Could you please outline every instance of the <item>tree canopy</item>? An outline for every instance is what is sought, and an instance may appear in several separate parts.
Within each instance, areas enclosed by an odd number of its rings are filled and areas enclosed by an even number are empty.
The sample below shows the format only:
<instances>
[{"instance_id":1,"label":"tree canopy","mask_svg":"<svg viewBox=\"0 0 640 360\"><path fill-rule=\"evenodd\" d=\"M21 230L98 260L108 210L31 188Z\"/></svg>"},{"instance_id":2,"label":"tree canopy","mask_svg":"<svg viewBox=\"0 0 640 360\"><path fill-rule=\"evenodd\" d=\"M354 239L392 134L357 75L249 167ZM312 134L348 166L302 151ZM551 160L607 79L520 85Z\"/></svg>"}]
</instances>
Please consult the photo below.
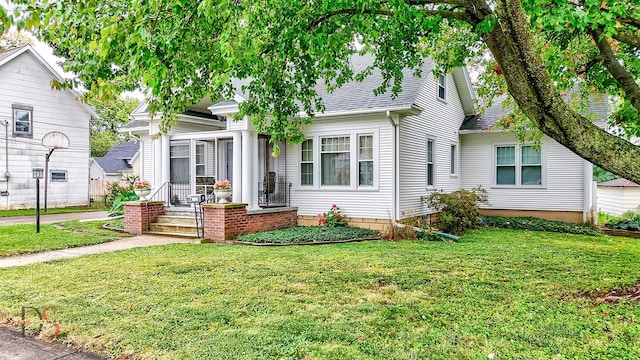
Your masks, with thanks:
<instances>
[{"instance_id":1,"label":"tree canopy","mask_svg":"<svg viewBox=\"0 0 640 360\"><path fill-rule=\"evenodd\" d=\"M89 93L87 102L95 108L98 118L92 119L90 126L91 135L90 140L91 156L96 157L103 156L109 150L119 141L128 140L128 135L119 134L118 130L129 121L129 116L139 103L138 99L116 97L105 99L101 99L94 94Z\"/></svg>"},{"instance_id":2,"label":"tree canopy","mask_svg":"<svg viewBox=\"0 0 640 360\"><path fill-rule=\"evenodd\" d=\"M324 107L314 88L319 80L330 88L365 77L372 68L355 74L349 65L349 56L365 51L376 57L372 67L379 68L385 80L379 90L389 88L398 93L403 68L419 69L424 58L431 57L437 65L436 71L449 71L454 67L475 63L482 72L478 82L478 91L489 104L492 96L508 91L524 117L544 133L586 159L614 173L640 183L640 149L594 126L580 111L579 106L567 104L562 95L577 85L586 100L588 94L606 93L618 102L612 119L630 134L638 134L640 114L640 6L637 1L611 0L324 0L312 1L290 0L91 0L81 1L15 0L19 5L14 13L0 13L0 17L34 31L54 48L57 55L66 58L64 70L75 72L86 87L102 92L148 88L151 94L150 110L160 110L168 117L164 124L171 125L170 115L207 96L217 99L230 97L233 91L232 79L247 79L244 93L250 94L248 101L240 104L241 115L251 115L259 130L272 134L274 139L302 140L299 127Z\"/></svg>"}]
</instances>

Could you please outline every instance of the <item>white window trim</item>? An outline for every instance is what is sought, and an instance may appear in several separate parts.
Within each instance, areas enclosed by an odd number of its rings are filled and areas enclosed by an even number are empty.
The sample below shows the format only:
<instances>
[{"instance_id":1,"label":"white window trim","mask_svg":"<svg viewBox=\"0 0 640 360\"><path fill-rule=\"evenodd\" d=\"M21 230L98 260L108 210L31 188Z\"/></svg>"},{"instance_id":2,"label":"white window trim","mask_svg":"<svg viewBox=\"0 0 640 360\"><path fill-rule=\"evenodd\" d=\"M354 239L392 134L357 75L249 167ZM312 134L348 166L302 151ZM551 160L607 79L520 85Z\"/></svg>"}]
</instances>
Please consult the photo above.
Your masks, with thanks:
<instances>
[{"instance_id":1,"label":"white window trim","mask_svg":"<svg viewBox=\"0 0 640 360\"><path fill-rule=\"evenodd\" d=\"M516 142L496 142L492 143L492 188L504 188L541 189L546 189L546 168L547 160L546 151L547 145L544 141L540 143L541 159L541 185L521 185L521 170L522 166L521 151L522 147L527 146L535 146L531 143L526 143L520 144ZM515 168L516 172L515 177L515 185L497 184L497 147L504 147L507 146L515 146Z\"/></svg>"},{"instance_id":2,"label":"white window trim","mask_svg":"<svg viewBox=\"0 0 640 360\"><path fill-rule=\"evenodd\" d=\"M379 153L380 149L379 138L379 130L376 128L365 128L356 130L337 132L331 132L327 131L310 133L304 138L313 140L313 185L301 185L301 174L300 169L301 159L302 143L296 145L296 150L297 182L299 190L340 191L379 191ZM321 139L329 137L346 137L349 136L350 146L350 185L346 186L336 185L321 185ZM373 186L365 185L359 187L358 170L358 152L359 148L358 140L361 135L373 135Z\"/></svg>"},{"instance_id":3,"label":"white window trim","mask_svg":"<svg viewBox=\"0 0 640 360\"><path fill-rule=\"evenodd\" d=\"M315 146L318 138L310 137L305 137L304 141L299 144L298 149L297 173L298 179L298 185L303 188L315 188L317 184L316 173L317 171L316 166L317 162L316 157L316 150ZM312 164L312 168L313 174L311 184L302 184L302 163L303 165L302 156L302 146L303 142L311 139L312 145L311 149L312 151L312 157L311 161L304 162L305 164L310 163Z\"/></svg>"},{"instance_id":4,"label":"white window trim","mask_svg":"<svg viewBox=\"0 0 640 360\"><path fill-rule=\"evenodd\" d=\"M455 178L459 177L459 153L460 151L458 142L454 141L450 142L450 147L449 149L450 157L449 161L451 162L451 148L453 146L455 146L455 155L453 161L454 161L453 168L454 172L451 172L451 163L450 164L450 177Z\"/></svg>"},{"instance_id":5,"label":"white window trim","mask_svg":"<svg viewBox=\"0 0 640 360\"><path fill-rule=\"evenodd\" d=\"M194 166L194 174L196 174L196 176L207 176L208 160L208 147L207 142L201 141L196 141L195 144ZM204 163L198 164L197 161L197 150L198 146L202 146L203 148L203 158ZM197 175L197 166L199 165L203 165L204 167L204 174L202 175Z\"/></svg>"},{"instance_id":6,"label":"white window trim","mask_svg":"<svg viewBox=\"0 0 640 360\"><path fill-rule=\"evenodd\" d=\"M436 81L436 97L438 100L446 103L447 93L447 75L443 73L439 73L437 76ZM444 90L444 97L440 97L440 90L441 86ZM443 81L441 84L440 78L442 76Z\"/></svg>"},{"instance_id":7,"label":"white window trim","mask_svg":"<svg viewBox=\"0 0 640 360\"><path fill-rule=\"evenodd\" d=\"M53 170L49 170L49 180L52 182L68 182L68 171L66 170L61 170L51 169ZM57 179L53 179L53 173L64 173L65 175L64 179L63 180Z\"/></svg>"},{"instance_id":8,"label":"white window trim","mask_svg":"<svg viewBox=\"0 0 640 360\"><path fill-rule=\"evenodd\" d=\"M17 104L12 104L12 133L14 137L22 137L33 138L33 128L34 124L33 115L33 108L32 106ZM16 131L16 119L17 121L16 112L19 111L24 111L29 112L29 132L20 131Z\"/></svg>"},{"instance_id":9,"label":"white window trim","mask_svg":"<svg viewBox=\"0 0 640 360\"><path fill-rule=\"evenodd\" d=\"M427 134L424 142L425 146L424 151L425 159L424 157L425 163L424 162L425 168L424 167L425 172L425 190L436 190L438 182L437 179L438 158L437 153L437 144L438 142L436 137L431 135ZM431 140L433 144L433 162L432 160L433 166L433 184L428 184L428 178L429 180L428 171L428 143Z\"/></svg>"}]
</instances>

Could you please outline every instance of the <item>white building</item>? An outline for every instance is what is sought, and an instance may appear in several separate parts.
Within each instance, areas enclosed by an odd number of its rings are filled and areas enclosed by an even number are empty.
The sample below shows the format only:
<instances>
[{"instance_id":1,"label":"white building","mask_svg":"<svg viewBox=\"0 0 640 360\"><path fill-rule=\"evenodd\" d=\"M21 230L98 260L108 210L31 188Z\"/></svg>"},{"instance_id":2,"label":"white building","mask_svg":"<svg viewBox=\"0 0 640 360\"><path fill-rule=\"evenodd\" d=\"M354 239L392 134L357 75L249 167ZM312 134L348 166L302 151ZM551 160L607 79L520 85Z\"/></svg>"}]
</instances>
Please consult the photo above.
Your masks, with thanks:
<instances>
[{"instance_id":1,"label":"white building","mask_svg":"<svg viewBox=\"0 0 640 360\"><path fill-rule=\"evenodd\" d=\"M68 149L55 150L50 156L48 179L48 207L58 207L89 204L89 126L91 118L97 116L93 110L78 100L78 95L69 90L59 91L50 89L52 80L63 80L50 66L30 45L0 52L0 126L0 161L0 209L23 208L35 208L35 181L32 175L32 168L45 168L45 158L49 150L42 145L42 136L53 131L59 131L68 137L70 145ZM44 198L44 178L41 182L41 202Z\"/></svg>"}]
</instances>

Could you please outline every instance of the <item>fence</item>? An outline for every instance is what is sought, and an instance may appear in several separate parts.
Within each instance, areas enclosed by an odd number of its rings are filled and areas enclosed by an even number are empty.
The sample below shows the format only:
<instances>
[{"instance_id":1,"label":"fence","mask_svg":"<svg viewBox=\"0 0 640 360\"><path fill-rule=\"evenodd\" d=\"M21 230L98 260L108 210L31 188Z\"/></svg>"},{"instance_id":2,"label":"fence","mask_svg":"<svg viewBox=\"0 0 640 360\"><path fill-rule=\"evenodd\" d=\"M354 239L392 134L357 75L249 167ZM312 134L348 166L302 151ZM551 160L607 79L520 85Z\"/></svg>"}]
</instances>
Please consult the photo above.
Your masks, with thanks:
<instances>
[{"instance_id":1,"label":"fence","mask_svg":"<svg viewBox=\"0 0 640 360\"><path fill-rule=\"evenodd\" d=\"M90 202L102 201L106 201L106 197L108 194L107 187L109 180L99 179L97 180L90 180L89 194L90 198Z\"/></svg>"}]
</instances>

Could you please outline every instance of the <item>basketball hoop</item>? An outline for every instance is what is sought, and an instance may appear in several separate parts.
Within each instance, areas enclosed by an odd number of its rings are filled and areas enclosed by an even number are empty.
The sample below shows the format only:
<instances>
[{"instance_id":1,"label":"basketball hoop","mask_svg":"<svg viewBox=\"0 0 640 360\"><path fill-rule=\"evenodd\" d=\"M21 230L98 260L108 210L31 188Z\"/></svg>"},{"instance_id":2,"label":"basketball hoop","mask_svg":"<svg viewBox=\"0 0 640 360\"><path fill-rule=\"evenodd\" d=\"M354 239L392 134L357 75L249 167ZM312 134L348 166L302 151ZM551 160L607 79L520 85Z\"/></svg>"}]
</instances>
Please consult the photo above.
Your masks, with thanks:
<instances>
[{"instance_id":1,"label":"basketball hoop","mask_svg":"<svg viewBox=\"0 0 640 360\"><path fill-rule=\"evenodd\" d=\"M58 149L67 149L70 143L68 137L63 133L59 131L52 131L43 136L42 141L42 145L47 148L51 150Z\"/></svg>"},{"instance_id":2,"label":"basketball hoop","mask_svg":"<svg viewBox=\"0 0 640 360\"><path fill-rule=\"evenodd\" d=\"M45 159L45 182L44 211L46 214L47 210L47 199L48 189L49 167L49 160L54 150L59 149L67 149L69 146L69 138L63 133L59 131L51 131L43 136L42 141L43 146L49 149Z\"/></svg>"}]
</instances>

